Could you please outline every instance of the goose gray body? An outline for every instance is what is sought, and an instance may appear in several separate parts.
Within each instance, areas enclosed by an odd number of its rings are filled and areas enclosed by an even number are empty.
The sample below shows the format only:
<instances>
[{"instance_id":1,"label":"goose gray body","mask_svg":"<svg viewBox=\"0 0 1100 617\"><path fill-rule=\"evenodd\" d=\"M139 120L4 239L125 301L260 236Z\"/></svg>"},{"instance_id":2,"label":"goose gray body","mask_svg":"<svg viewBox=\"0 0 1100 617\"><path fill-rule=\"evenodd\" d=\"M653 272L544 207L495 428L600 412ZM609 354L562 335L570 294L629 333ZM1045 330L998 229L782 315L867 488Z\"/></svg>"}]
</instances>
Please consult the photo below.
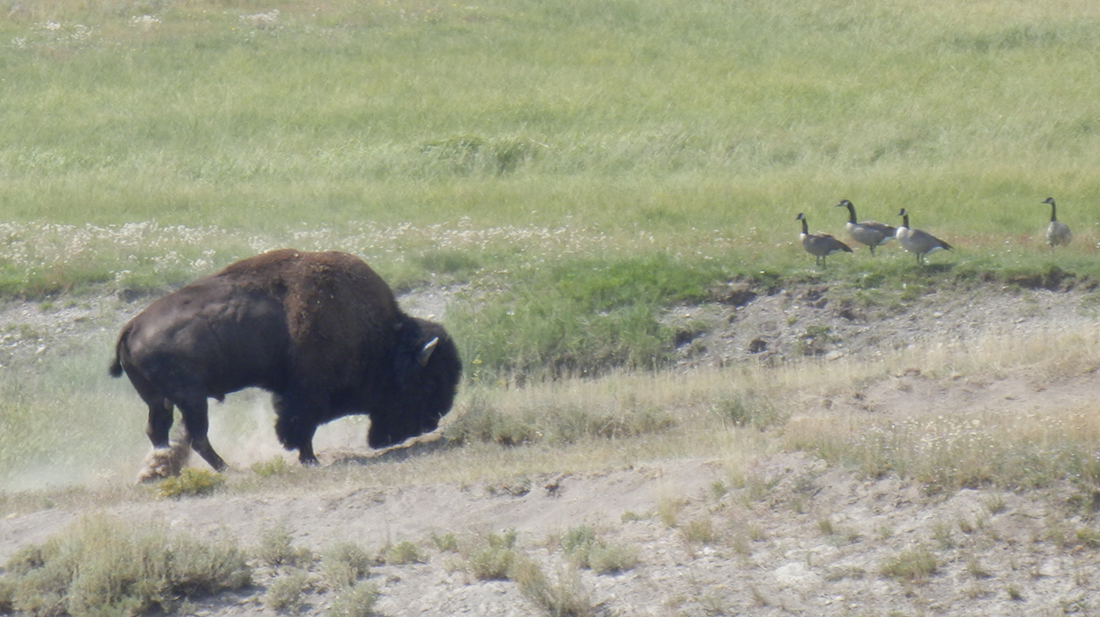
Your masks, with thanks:
<instances>
[{"instance_id":1,"label":"goose gray body","mask_svg":"<svg viewBox=\"0 0 1100 617\"><path fill-rule=\"evenodd\" d=\"M1053 248L1059 245L1066 246L1072 241L1072 233L1068 226L1064 223L1057 221L1056 214L1056 204L1053 198L1049 197L1041 203L1051 204L1051 219L1045 233L1047 243Z\"/></svg>"},{"instance_id":2,"label":"goose gray body","mask_svg":"<svg viewBox=\"0 0 1100 617\"><path fill-rule=\"evenodd\" d=\"M923 263L925 255L940 250L949 250L953 248L946 242L941 240L922 230L909 228L909 215L904 207L898 214L903 217L903 224L896 231L897 240L902 247L909 252L914 253L918 264Z\"/></svg>"},{"instance_id":3,"label":"goose gray body","mask_svg":"<svg viewBox=\"0 0 1100 617\"><path fill-rule=\"evenodd\" d=\"M842 242L827 234L809 234L808 225L807 221L803 213L799 213L795 219L801 221L802 229L800 236L800 240L803 247L808 253L815 256L815 262L824 267L826 265L825 260L826 256L832 253L840 251L852 253L852 249Z\"/></svg>"},{"instance_id":4,"label":"goose gray body","mask_svg":"<svg viewBox=\"0 0 1100 617\"><path fill-rule=\"evenodd\" d=\"M840 207L847 207L849 214L849 219L845 226L851 238L855 241L870 247L870 251L873 256L875 247L883 245L894 239L896 231L895 227L872 220L857 222L854 206L849 200L845 199L835 206Z\"/></svg>"}]
</instances>

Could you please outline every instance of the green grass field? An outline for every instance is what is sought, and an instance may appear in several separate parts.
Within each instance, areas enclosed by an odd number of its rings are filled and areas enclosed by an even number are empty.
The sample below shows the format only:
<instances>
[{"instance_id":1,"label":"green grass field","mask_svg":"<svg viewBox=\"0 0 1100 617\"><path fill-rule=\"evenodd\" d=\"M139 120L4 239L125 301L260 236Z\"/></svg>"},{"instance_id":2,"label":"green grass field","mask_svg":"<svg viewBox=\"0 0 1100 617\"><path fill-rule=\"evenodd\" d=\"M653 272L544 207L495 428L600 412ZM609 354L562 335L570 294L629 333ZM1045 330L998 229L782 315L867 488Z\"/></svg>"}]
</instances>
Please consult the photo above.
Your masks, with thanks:
<instances>
[{"instance_id":1,"label":"green grass field","mask_svg":"<svg viewBox=\"0 0 1100 617\"><path fill-rule=\"evenodd\" d=\"M500 225L597 226L618 237L641 230L657 234L665 249L704 230L738 237L753 227L766 243L787 240L797 211L813 211L816 226L835 229L843 217L825 208L848 196L869 216L889 220L904 205L916 221L974 248L1037 232L1045 214L1038 202L1049 194L1063 200L1064 217L1085 230L1100 188L1091 170L1100 139L1097 25L1100 9L1085 1L1062 1L1041 8L1001 1L961 6L953 2L866 2L680 3L669 0L552 2L498 1L469 6L423 2L257 2L214 0L122 2L57 1L7 4L11 17L2 24L4 99L0 114L0 199L9 222L111 225L146 221L275 236L329 226L340 237L351 224L453 224L465 217L477 228Z\"/></svg>"},{"instance_id":2,"label":"green grass field","mask_svg":"<svg viewBox=\"0 0 1100 617\"><path fill-rule=\"evenodd\" d=\"M528 372L544 377L614 367L658 369L670 335L655 318L662 305L703 297L707 285L735 278L826 280L892 291L912 281L968 285L984 276L1057 268L1100 278L1097 262L1100 140L1100 4L1079 0L1034 3L889 0L740 2L651 0L491 0L473 5L411 1L91 0L0 2L0 186L0 297L49 298L60 292L164 291L258 251L284 246L351 251L365 258L400 291L434 281L490 292L475 304L460 299L442 319L461 341L469 377ZM796 213L806 212L812 229L844 237L841 198L853 200L861 217L897 224L899 207L908 208L914 223L958 247L931 260L943 267L918 270L895 243L872 260L865 250L835 259L821 272L798 245ZM79 388L57 388L50 375L4 377L9 410L62 407L79 414ZM1058 199L1060 218L1074 229L1075 243L1054 253L1042 244L1050 195ZM5 422L31 423L30 417L11 410ZM99 348L76 357L105 357Z\"/></svg>"}]
</instances>

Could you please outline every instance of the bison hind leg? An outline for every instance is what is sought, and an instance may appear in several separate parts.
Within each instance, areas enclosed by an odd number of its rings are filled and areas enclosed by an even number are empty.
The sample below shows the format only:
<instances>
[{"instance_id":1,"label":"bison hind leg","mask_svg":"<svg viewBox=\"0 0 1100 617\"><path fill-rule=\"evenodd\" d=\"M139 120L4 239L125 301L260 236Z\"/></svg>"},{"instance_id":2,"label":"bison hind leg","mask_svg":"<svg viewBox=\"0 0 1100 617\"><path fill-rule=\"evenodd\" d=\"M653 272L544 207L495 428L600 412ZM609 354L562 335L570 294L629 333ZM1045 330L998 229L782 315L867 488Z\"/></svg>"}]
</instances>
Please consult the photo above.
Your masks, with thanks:
<instances>
[{"instance_id":1,"label":"bison hind leg","mask_svg":"<svg viewBox=\"0 0 1100 617\"><path fill-rule=\"evenodd\" d=\"M192 450L188 438L178 441L172 441L168 447L153 448L145 458L141 468L137 475L136 482L140 484L170 477L178 476L189 461Z\"/></svg>"},{"instance_id":2,"label":"bison hind leg","mask_svg":"<svg viewBox=\"0 0 1100 617\"><path fill-rule=\"evenodd\" d=\"M220 472L225 470L228 466L225 462L215 451L210 443L207 435L209 426L207 402L205 396L197 396L186 398L181 396L174 401L179 409L182 417L182 422L187 434L186 442L215 470Z\"/></svg>"}]
</instances>

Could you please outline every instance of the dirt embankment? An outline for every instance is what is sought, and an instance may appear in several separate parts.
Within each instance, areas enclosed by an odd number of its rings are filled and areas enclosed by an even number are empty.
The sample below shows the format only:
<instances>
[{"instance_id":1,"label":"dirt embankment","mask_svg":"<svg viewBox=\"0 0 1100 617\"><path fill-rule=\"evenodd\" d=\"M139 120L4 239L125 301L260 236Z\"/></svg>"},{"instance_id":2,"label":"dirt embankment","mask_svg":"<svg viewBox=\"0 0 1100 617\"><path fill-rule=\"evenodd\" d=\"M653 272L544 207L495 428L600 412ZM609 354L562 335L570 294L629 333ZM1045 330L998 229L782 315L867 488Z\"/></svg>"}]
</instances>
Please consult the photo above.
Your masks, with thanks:
<instances>
[{"instance_id":1,"label":"dirt embankment","mask_svg":"<svg viewBox=\"0 0 1100 617\"><path fill-rule=\"evenodd\" d=\"M704 460L654 461L632 467L572 475L552 474L522 478L506 491L497 482L462 485L408 485L379 489L344 486L270 493L222 494L176 501L136 500L97 504L94 509L127 520L155 520L202 537L229 536L254 547L265 529L285 524L295 543L319 552L336 541L354 541L373 551L405 538L421 544L423 563L373 566L371 576L381 592L376 611L385 615L546 615L512 580L483 581L472 576L455 553L433 547L428 537L449 532L473 537L515 528L520 552L539 563L552 580L568 570L566 557L553 539L576 525L589 524L603 541L636 548L639 565L625 572L599 575L582 569L576 593L585 594L594 615L1029 615L1090 614L1100 610L1100 556L1094 542L1074 531L1088 528L1090 520L1068 516L1059 490L1008 492L972 489L934 498L896 478L864 479L799 452L782 452L756 460L745 471L739 486L720 462ZM878 355L913 345L973 346L990 337L1026 337L1093 329L1097 320L1090 290L985 289L980 293L923 295L904 302L861 305L854 297L837 297L825 283L769 291L733 287L716 291L716 302L673 309L667 318L680 329L679 370L814 356L834 361ZM864 413L889 418L1012 408L1040 414L1095 402L1096 372L1085 372L1044 384L1023 372L934 379L912 372L868 386L850 400L823 400L809 395L798 413ZM5 334L0 340L0 363L27 361L81 336L99 336L121 323L141 306L101 298L45 311L28 303L10 303L0 311ZM87 511L76 499L62 506L13 511L0 520L0 564L26 544L41 542ZM188 604L187 613L222 617L276 613L262 603L273 573L260 568L250 589ZM301 615L323 615L334 597L315 573L302 601ZM443 289L402 298L413 313L440 315L449 294ZM922 551L934 554L934 570L921 576L886 576L885 571Z\"/></svg>"}]
</instances>

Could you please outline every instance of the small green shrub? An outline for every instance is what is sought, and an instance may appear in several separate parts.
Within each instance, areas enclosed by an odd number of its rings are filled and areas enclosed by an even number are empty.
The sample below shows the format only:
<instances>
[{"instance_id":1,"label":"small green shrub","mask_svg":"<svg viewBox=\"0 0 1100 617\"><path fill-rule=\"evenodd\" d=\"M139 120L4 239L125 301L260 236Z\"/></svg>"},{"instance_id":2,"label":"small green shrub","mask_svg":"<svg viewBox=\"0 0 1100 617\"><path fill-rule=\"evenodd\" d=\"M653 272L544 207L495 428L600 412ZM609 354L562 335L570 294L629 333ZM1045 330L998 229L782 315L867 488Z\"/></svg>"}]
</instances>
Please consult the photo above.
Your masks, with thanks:
<instances>
[{"instance_id":1,"label":"small green shrub","mask_svg":"<svg viewBox=\"0 0 1100 617\"><path fill-rule=\"evenodd\" d=\"M597 574L601 574L629 570L636 566L638 560L636 548L606 543L598 540L594 531L588 525L581 525L570 529L564 534L560 542L563 552L580 568L590 569Z\"/></svg>"},{"instance_id":2,"label":"small green shrub","mask_svg":"<svg viewBox=\"0 0 1100 617\"><path fill-rule=\"evenodd\" d=\"M303 593L308 585L308 571L294 569L289 572L275 578L268 587L263 596L263 604L268 608L280 612L298 612L301 607Z\"/></svg>"},{"instance_id":3,"label":"small green shrub","mask_svg":"<svg viewBox=\"0 0 1100 617\"><path fill-rule=\"evenodd\" d=\"M0 575L0 614L7 614L14 611L14 602L16 587L14 577Z\"/></svg>"},{"instance_id":4,"label":"small green shrub","mask_svg":"<svg viewBox=\"0 0 1100 617\"><path fill-rule=\"evenodd\" d=\"M587 525L583 525L571 528L563 535L560 542L561 548L567 555L575 557L584 554L584 563L581 567L587 567L587 552L596 541L596 536L594 531Z\"/></svg>"},{"instance_id":5,"label":"small green shrub","mask_svg":"<svg viewBox=\"0 0 1100 617\"><path fill-rule=\"evenodd\" d=\"M510 549L498 549L491 547L485 547L473 553L467 563L472 574L482 581L503 581L508 579L508 572L516 559L516 552Z\"/></svg>"},{"instance_id":6,"label":"small green shrub","mask_svg":"<svg viewBox=\"0 0 1100 617\"><path fill-rule=\"evenodd\" d=\"M166 478L157 484L157 495L162 498L179 498L185 496L195 496L208 494L224 485L225 479L223 475L204 469L184 468L179 476Z\"/></svg>"},{"instance_id":7,"label":"small green shrub","mask_svg":"<svg viewBox=\"0 0 1100 617\"><path fill-rule=\"evenodd\" d=\"M326 615L332 617L368 617L374 614L373 610L379 595L378 587L373 583L364 581L342 589L337 593Z\"/></svg>"},{"instance_id":8,"label":"small green shrub","mask_svg":"<svg viewBox=\"0 0 1100 617\"><path fill-rule=\"evenodd\" d=\"M516 530L509 530L502 535L492 534L486 537L485 543L471 553L467 561L467 567L470 573L480 580L505 580L510 578L511 569L517 558L517 554L514 549L516 538Z\"/></svg>"},{"instance_id":9,"label":"small green shrub","mask_svg":"<svg viewBox=\"0 0 1100 617\"><path fill-rule=\"evenodd\" d=\"M830 326L818 325L811 325L806 328L804 333L797 339L793 347L794 351L800 355L811 356L824 355L830 346L840 341L839 337L832 333Z\"/></svg>"},{"instance_id":10,"label":"small green shrub","mask_svg":"<svg viewBox=\"0 0 1100 617\"><path fill-rule=\"evenodd\" d=\"M459 542L457 537L453 532L448 532L440 536L434 533L433 533L431 537L433 543L439 551L456 552L459 550Z\"/></svg>"},{"instance_id":11,"label":"small green shrub","mask_svg":"<svg viewBox=\"0 0 1100 617\"><path fill-rule=\"evenodd\" d=\"M267 461L259 461L252 464L250 468L257 475L263 478L268 478L274 476L286 474L291 468L287 463L285 459L281 457L275 457Z\"/></svg>"},{"instance_id":12,"label":"small green shrub","mask_svg":"<svg viewBox=\"0 0 1100 617\"><path fill-rule=\"evenodd\" d=\"M341 589L352 586L360 580L368 576L371 558L359 545L352 542L340 542L326 549L321 558L321 567L323 575L330 587L334 589Z\"/></svg>"},{"instance_id":13,"label":"small green shrub","mask_svg":"<svg viewBox=\"0 0 1100 617\"><path fill-rule=\"evenodd\" d=\"M634 568L638 563L639 559L636 547L613 544L596 543L590 547L587 558L590 569L597 574L606 574L626 571Z\"/></svg>"},{"instance_id":14,"label":"small green shrub","mask_svg":"<svg viewBox=\"0 0 1100 617\"><path fill-rule=\"evenodd\" d=\"M403 565L413 563L421 563L423 560L416 545L412 541L404 540L387 548L384 555L384 560L387 565Z\"/></svg>"},{"instance_id":15,"label":"small green shrub","mask_svg":"<svg viewBox=\"0 0 1100 617\"><path fill-rule=\"evenodd\" d=\"M261 536L260 543L255 552L258 559L263 563L271 567L289 566L294 567L308 567L313 558L311 551L305 547L296 548L292 546L292 539L286 527L281 525L265 531Z\"/></svg>"},{"instance_id":16,"label":"small green shrub","mask_svg":"<svg viewBox=\"0 0 1100 617\"><path fill-rule=\"evenodd\" d=\"M516 552L511 549L488 547L483 547L472 554L467 562L470 573L480 580L505 580L509 578L509 572L516 558Z\"/></svg>"}]
</instances>

